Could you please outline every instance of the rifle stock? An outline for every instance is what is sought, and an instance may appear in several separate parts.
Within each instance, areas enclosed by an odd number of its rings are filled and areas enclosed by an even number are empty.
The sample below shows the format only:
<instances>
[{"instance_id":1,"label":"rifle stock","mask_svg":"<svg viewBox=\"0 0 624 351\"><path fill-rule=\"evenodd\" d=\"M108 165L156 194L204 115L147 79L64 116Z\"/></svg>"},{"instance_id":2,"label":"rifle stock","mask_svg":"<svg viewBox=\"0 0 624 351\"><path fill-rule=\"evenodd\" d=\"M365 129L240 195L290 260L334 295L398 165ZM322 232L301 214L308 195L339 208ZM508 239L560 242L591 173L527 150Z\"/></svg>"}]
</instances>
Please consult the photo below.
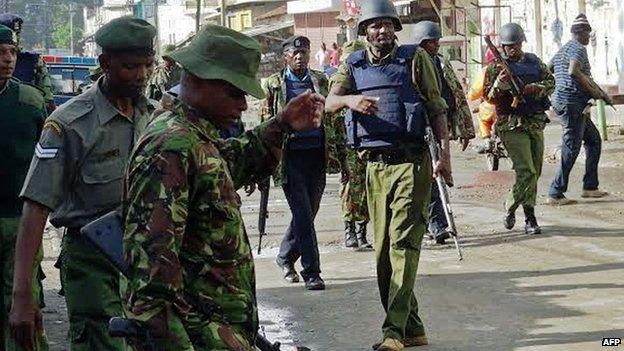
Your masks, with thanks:
<instances>
[{"instance_id":1,"label":"rifle stock","mask_svg":"<svg viewBox=\"0 0 624 351\"><path fill-rule=\"evenodd\" d=\"M450 201L450 197L448 191L448 186L443 176L439 175L435 175L435 180L438 186L439 191L445 214L449 227L460 261L463 260L463 255L458 240L458 234ZM425 140L428 146L432 161L432 165L435 166L440 158L440 148L430 125L427 125L426 129Z\"/></svg>"},{"instance_id":2,"label":"rifle stock","mask_svg":"<svg viewBox=\"0 0 624 351\"><path fill-rule=\"evenodd\" d=\"M268 204L270 184L270 179L266 178L259 183L258 186L261 195L260 198L260 203L258 223L259 237L258 248L257 253L261 254L262 243L263 237L267 235L266 232L266 223L268 216Z\"/></svg>"}]
</instances>

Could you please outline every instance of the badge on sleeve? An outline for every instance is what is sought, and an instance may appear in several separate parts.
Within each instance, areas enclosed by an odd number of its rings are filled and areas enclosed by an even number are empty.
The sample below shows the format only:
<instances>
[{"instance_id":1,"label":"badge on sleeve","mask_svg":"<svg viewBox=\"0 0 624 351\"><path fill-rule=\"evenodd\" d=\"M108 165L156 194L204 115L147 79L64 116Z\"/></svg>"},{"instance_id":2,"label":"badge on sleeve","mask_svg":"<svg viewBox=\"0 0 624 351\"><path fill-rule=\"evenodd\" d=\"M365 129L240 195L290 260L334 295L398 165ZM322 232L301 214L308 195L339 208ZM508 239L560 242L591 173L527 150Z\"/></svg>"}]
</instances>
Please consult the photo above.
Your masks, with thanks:
<instances>
[{"instance_id":1,"label":"badge on sleeve","mask_svg":"<svg viewBox=\"0 0 624 351\"><path fill-rule=\"evenodd\" d=\"M51 159L56 157L58 153L59 148L53 148L47 147L47 148L42 146L41 143L37 143L35 150L35 154L37 158L42 159Z\"/></svg>"}]
</instances>

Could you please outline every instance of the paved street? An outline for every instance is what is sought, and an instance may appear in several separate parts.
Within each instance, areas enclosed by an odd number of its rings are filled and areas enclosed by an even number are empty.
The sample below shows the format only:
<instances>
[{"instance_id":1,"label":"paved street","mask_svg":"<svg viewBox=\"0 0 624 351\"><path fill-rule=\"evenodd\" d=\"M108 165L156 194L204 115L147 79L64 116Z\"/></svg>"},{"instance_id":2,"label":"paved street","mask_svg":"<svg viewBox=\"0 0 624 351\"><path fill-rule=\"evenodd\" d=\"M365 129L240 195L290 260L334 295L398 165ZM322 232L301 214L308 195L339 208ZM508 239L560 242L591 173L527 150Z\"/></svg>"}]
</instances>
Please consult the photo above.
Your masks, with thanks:
<instances>
[{"instance_id":1,"label":"paved street","mask_svg":"<svg viewBox=\"0 0 624 351\"><path fill-rule=\"evenodd\" d=\"M454 170L456 186L452 191L452 199L464 249L465 261L459 262L453 245L439 247L424 243L416 288L430 343L419 350L504 351L574 351L601 350L601 338L624 337L624 187L624 137L615 135L615 128L606 143L600 170L601 187L612 195L599 201L580 199L583 157L574 170L568 196L582 201L578 205L556 208L544 205L547 187L552 179L557 161L547 158L540 186L537 212L544 234L532 237L522 234L523 217L520 210L517 227L511 232L502 228L502 200L513 179L509 164L503 162L500 172L485 172L485 158L471 150L464 153L454 149ZM268 337L288 345L304 345L313 350L370 350L370 345L379 340L383 311L379 302L375 276L374 252L358 253L342 248L342 221L339 215L338 177L330 176L316 223L321 253L322 270L328 289L322 292L306 292L302 284L286 285L274 261L278 244L291 216L280 188L272 188L269 206L268 237L264 240L265 250L257 259L257 280L262 322ZM58 273L52 267L57 253L57 235L51 231L46 237L45 283L48 306L45 311L46 327L55 350L65 350L67 322L65 306L56 294L59 288ZM244 198L243 211L254 251L257 241L258 193ZM547 153L553 156L560 141L561 127L554 122L547 129Z\"/></svg>"}]
</instances>

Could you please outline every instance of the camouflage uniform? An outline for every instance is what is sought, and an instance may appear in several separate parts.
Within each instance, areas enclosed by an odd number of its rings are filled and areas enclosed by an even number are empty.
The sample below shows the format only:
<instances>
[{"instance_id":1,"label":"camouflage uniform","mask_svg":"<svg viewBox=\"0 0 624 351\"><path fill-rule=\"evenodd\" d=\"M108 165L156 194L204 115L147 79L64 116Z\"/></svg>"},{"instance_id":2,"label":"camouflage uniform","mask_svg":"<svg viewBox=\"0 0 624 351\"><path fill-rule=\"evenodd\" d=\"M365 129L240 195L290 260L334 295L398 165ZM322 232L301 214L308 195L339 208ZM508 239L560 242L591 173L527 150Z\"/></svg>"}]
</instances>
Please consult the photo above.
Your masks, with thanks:
<instances>
[{"instance_id":1,"label":"camouflage uniform","mask_svg":"<svg viewBox=\"0 0 624 351\"><path fill-rule=\"evenodd\" d=\"M241 200L236 190L244 184L255 182L269 175L279 161L268 151L273 147L281 148L283 139L275 119L263 124L238 139L219 140L217 130L211 123L192 114L181 103L171 111L164 113L152 121L134 153L127 174L127 206L124 211L125 223L124 253L131 267L125 296L130 311L137 319L145 321L161 345L168 350L252 350L258 325L253 258L240 211Z\"/></svg>"},{"instance_id":2,"label":"camouflage uniform","mask_svg":"<svg viewBox=\"0 0 624 351\"><path fill-rule=\"evenodd\" d=\"M262 87L265 92L267 97L263 101L260 109L259 118L261 123L266 121L280 112L286 104L286 96L285 69L270 76L264 81ZM326 76L322 72L310 69L310 75L311 75L315 91L323 96L328 96L328 81ZM286 181L284 175L285 169L285 164L288 160L283 158L280 164L273 175L276 184L281 184ZM326 147L329 140L326 134Z\"/></svg>"},{"instance_id":3,"label":"camouflage uniform","mask_svg":"<svg viewBox=\"0 0 624 351\"><path fill-rule=\"evenodd\" d=\"M174 63L173 66L167 66L167 62L164 62L156 67L148 83L146 95L149 99L160 100L163 94L180 82L182 69L178 65Z\"/></svg>"},{"instance_id":4,"label":"camouflage uniform","mask_svg":"<svg viewBox=\"0 0 624 351\"><path fill-rule=\"evenodd\" d=\"M451 62L446 58L440 56L442 63L442 79L445 79L452 93L452 95L455 101L455 109L452 113L448 115L449 121L449 137L452 141L460 138L465 139L475 139L475 130L471 111L466 99L466 95L458 78L453 69Z\"/></svg>"}]
</instances>

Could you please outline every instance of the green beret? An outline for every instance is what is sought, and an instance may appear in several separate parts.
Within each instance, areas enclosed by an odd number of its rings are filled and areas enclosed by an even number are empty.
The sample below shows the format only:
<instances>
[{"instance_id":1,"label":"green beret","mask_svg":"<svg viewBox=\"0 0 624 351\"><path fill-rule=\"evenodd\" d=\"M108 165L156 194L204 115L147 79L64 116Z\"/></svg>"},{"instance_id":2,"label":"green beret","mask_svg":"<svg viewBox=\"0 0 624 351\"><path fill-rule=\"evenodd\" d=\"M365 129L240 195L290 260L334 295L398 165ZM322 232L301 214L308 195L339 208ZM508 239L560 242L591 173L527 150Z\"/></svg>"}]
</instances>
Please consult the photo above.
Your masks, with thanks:
<instances>
[{"instance_id":1,"label":"green beret","mask_svg":"<svg viewBox=\"0 0 624 351\"><path fill-rule=\"evenodd\" d=\"M265 96L259 81L256 77L261 59L260 45L255 39L228 28L216 25L206 25L192 40L188 46L172 52L164 56L173 60L196 77L206 80L223 80L228 82L250 95L260 99Z\"/></svg>"},{"instance_id":2,"label":"green beret","mask_svg":"<svg viewBox=\"0 0 624 351\"><path fill-rule=\"evenodd\" d=\"M303 48L310 49L310 41L307 37L299 35L295 35L285 40L282 44L282 46L284 50L293 49L298 49Z\"/></svg>"},{"instance_id":3,"label":"green beret","mask_svg":"<svg viewBox=\"0 0 624 351\"><path fill-rule=\"evenodd\" d=\"M14 32L9 28L3 25L0 25L0 44L8 44L17 45L17 38L15 32Z\"/></svg>"},{"instance_id":4,"label":"green beret","mask_svg":"<svg viewBox=\"0 0 624 351\"><path fill-rule=\"evenodd\" d=\"M95 34L95 41L103 50L118 51L153 51L154 43L154 39L157 33L156 28L146 21L130 16L125 16L112 20L100 28Z\"/></svg>"}]
</instances>

